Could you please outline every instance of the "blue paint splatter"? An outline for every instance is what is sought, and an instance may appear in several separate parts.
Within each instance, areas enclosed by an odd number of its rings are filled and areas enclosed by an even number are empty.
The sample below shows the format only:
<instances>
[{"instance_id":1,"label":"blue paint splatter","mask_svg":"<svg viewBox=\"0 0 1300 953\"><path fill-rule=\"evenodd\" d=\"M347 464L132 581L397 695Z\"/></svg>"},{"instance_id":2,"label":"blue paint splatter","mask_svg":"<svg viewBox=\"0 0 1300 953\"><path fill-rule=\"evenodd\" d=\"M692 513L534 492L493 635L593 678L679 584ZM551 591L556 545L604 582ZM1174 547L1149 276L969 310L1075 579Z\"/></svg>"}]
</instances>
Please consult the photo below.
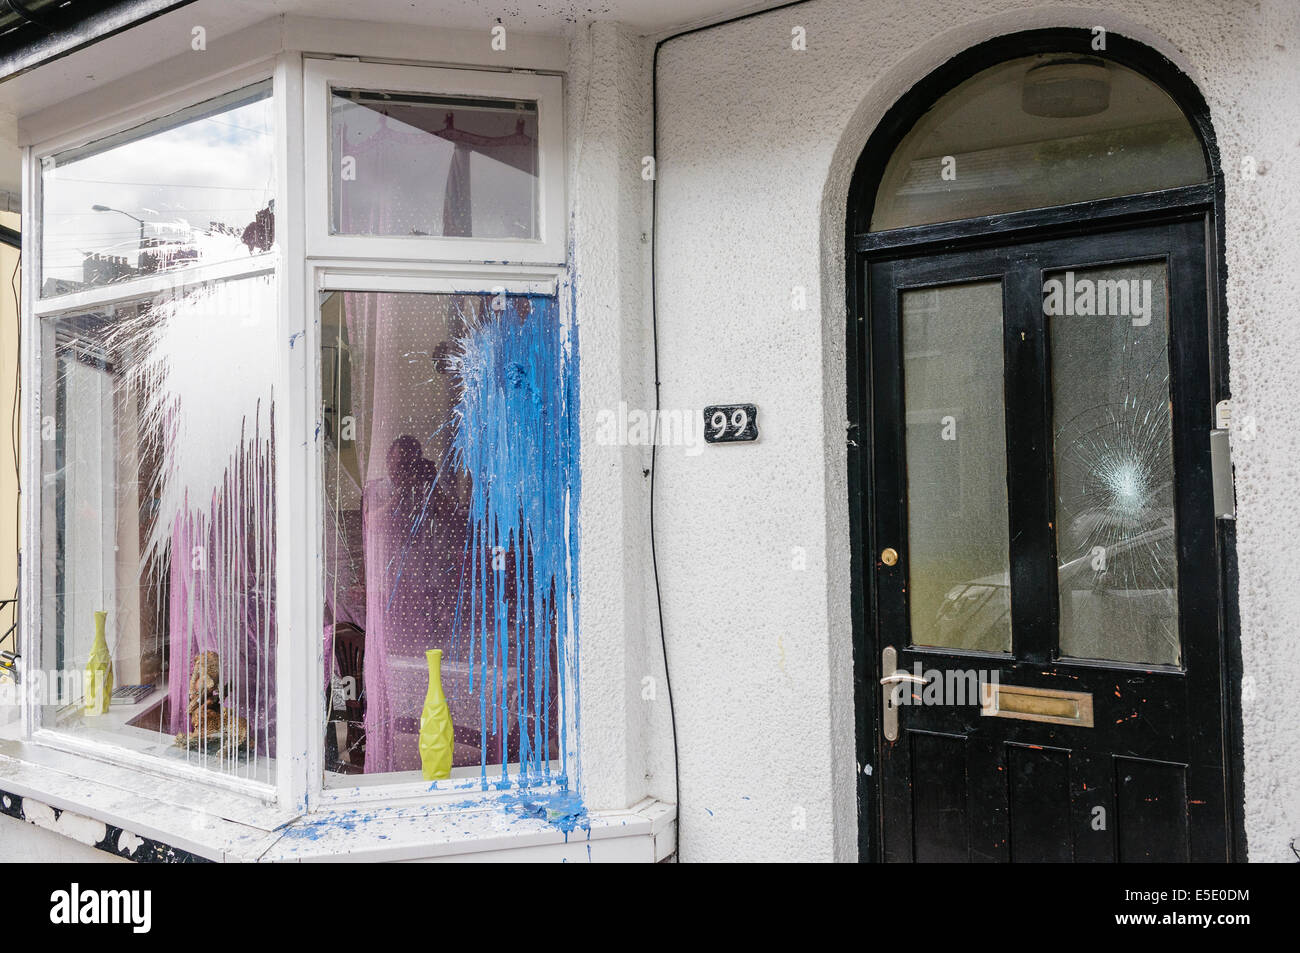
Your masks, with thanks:
<instances>
[{"instance_id":1,"label":"blue paint splatter","mask_svg":"<svg viewBox=\"0 0 1300 953\"><path fill-rule=\"evenodd\" d=\"M521 818L541 820L564 832L566 843L570 834L576 829L586 830L589 838L591 827L587 810L581 799L575 792L564 791L551 795L540 795L520 790L506 797L502 802L507 811Z\"/></svg>"},{"instance_id":2,"label":"blue paint splatter","mask_svg":"<svg viewBox=\"0 0 1300 953\"><path fill-rule=\"evenodd\" d=\"M277 829L285 839L318 841L322 836L338 831L353 832L359 824L363 824L373 819L373 814L363 814L354 809L343 814L329 813L296 819Z\"/></svg>"},{"instance_id":3,"label":"blue paint splatter","mask_svg":"<svg viewBox=\"0 0 1300 953\"><path fill-rule=\"evenodd\" d=\"M519 726L519 787L555 783L567 790L568 777L552 778L550 710L558 704L558 752L562 766L569 763L568 721L578 715L577 616L578 503L580 498L576 337L561 319L555 297L515 295L505 309L471 321L452 363L458 386L451 463L472 480L467 551L452 631L470 638L471 691L477 674L482 745L481 786L487 791L488 735L500 737L501 776L492 787L510 789L505 744L511 714ZM513 659L518 690L511 700L502 672Z\"/></svg>"}]
</instances>

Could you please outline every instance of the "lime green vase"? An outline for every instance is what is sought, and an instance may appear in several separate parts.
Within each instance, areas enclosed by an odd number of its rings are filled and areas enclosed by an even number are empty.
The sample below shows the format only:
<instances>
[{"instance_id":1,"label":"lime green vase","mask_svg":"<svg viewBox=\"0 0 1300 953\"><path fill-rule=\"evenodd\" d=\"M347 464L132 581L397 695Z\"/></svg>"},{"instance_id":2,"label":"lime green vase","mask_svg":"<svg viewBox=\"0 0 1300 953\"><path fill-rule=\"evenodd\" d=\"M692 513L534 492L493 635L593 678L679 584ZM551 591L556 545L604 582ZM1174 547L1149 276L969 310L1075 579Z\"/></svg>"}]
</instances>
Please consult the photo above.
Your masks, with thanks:
<instances>
[{"instance_id":1,"label":"lime green vase","mask_svg":"<svg viewBox=\"0 0 1300 953\"><path fill-rule=\"evenodd\" d=\"M113 689L113 678L112 663L106 641L105 626L107 613L103 611L94 611L95 635L88 663L85 670L83 683L84 711L86 715L103 715L109 711Z\"/></svg>"},{"instance_id":2,"label":"lime green vase","mask_svg":"<svg viewBox=\"0 0 1300 953\"><path fill-rule=\"evenodd\" d=\"M428 669L428 688L421 716L418 747L421 759L423 778L428 781L449 778L453 757L453 727L441 680L441 649L426 650Z\"/></svg>"}]
</instances>

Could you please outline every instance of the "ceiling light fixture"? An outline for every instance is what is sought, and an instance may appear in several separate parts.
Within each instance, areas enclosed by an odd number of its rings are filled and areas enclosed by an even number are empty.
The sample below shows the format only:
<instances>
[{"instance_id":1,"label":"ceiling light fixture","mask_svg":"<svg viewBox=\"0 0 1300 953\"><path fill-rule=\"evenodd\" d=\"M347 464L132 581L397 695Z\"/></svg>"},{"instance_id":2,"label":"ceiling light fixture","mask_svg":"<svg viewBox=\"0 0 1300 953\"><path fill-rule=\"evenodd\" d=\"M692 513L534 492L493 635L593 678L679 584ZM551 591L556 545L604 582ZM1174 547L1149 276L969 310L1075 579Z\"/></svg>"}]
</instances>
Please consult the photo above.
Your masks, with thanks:
<instances>
[{"instance_id":1,"label":"ceiling light fixture","mask_svg":"<svg viewBox=\"0 0 1300 953\"><path fill-rule=\"evenodd\" d=\"M1031 67L1025 73L1022 89L1022 110L1029 115L1050 118L1069 118L1093 115L1103 112L1108 108L1110 96L1110 77L1104 60L1088 57L1057 58Z\"/></svg>"}]
</instances>

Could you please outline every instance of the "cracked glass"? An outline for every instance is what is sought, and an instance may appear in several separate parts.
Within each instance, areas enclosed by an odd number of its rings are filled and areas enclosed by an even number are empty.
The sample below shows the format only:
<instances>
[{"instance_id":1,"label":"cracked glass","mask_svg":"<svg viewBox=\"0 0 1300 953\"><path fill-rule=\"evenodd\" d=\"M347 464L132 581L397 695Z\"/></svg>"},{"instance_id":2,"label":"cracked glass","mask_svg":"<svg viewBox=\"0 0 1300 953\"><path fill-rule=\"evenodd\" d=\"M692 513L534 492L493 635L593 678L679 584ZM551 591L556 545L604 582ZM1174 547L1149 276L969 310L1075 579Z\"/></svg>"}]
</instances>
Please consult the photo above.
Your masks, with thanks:
<instances>
[{"instance_id":1,"label":"cracked glass","mask_svg":"<svg viewBox=\"0 0 1300 953\"><path fill-rule=\"evenodd\" d=\"M1044 276L1044 308L1049 324L1052 384L1061 656L1176 666L1180 659L1167 281L1163 261L1051 272Z\"/></svg>"}]
</instances>

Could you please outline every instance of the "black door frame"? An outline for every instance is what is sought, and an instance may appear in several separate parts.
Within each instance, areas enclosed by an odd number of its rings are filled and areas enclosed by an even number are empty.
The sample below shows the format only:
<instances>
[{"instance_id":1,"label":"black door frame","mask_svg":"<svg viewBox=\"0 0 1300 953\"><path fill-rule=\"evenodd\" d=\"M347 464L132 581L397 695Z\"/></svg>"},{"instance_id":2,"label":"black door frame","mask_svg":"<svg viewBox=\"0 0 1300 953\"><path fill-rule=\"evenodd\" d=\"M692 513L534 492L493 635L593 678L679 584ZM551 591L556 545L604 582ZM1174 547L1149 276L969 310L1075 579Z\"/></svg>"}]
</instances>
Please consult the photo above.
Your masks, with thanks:
<instances>
[{"instance_id":1,"label":"black door frame","mask_svg":"<svg viewBox=\"0 0 1300 953\"><path fill-rule=\"evenodd\" d=\"M1104 230L1191 220L1205 223L1210 385L1214 402L1229 397L1223 220L1224 182L1207 104L1191 80L1161 54L1137 42L1111 33L1104 52L1093 51L1091 30L1049 29L1002 36L968 49L919 82L893 105L868 141L853 173L846 218L848 477L850 520L859 860L883 860L883 806L871 767L879 763L879 661L873 624L876 614L875 572L865 556L878 548L870 515L874 509L867 271L871 261L1081 235ZM1212 177L1210 183L1151 193L874 233L869 231L875 193L890 156L917 119L944 94L983 69L1009 59L1044 52L1074 52L1105 57L1144 74L1172 96L1198 133ZM1235 523L1216 519L1217 546L1220 558L1222 684L1229 820L1229 856L1236 861L1246 860L1242 766L1241 668Z\"/></svg>"}]
</instances>

